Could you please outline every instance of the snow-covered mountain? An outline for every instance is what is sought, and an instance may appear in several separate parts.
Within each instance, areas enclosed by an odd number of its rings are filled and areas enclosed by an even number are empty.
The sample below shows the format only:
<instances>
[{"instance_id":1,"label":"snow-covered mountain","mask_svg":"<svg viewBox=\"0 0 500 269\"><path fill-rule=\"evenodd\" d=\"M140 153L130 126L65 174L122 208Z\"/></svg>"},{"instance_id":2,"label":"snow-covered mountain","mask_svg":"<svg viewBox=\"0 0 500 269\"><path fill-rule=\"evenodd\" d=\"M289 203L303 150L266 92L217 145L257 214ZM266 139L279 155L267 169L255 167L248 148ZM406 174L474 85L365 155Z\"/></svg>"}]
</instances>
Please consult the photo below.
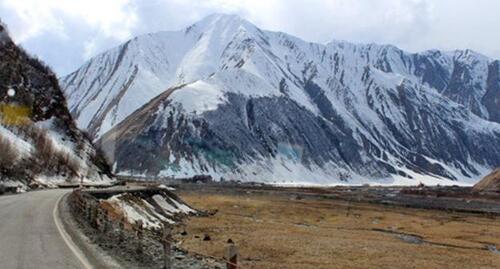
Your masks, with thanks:
<instances>
[{"instance_id":1,"label":"snow-covered mountain","mask_svg":"<svg viewBox=\"0 0 500 269\"><path fill-rule=\"evenodd\" d=\"M500 63L469 50L452 52L430 51L413 54L388 45L362 44L335 41L325 45L308 42L281 32L264 31L238 16L214 14L181 31L161 32L137 37L116 48L94 57L75 72L61 79L71 110L81 128L85 128L106 147L117 171L123 173L184 176L203 173L227 179L253 180L280 183L349 183L376 182L384 184L451 183L472 183L500 163Z\"/></svg>"},{"instance_id":2,"label":"snow-covered mountain","mask_svg":"<svg viewBox=\"0 0 500 269\"><path fill-rule=\"evenodd\" d=\"M40 61L31 57L12 42L4 25L0 21L0 184L27 187L49 186L58 183L71 181L78 182L82 180L102 183L111 181L109 168L103 156L96 150L91 142L76 126L67 108L66 101L54 73Z\"/></svg>"}]
</instances>

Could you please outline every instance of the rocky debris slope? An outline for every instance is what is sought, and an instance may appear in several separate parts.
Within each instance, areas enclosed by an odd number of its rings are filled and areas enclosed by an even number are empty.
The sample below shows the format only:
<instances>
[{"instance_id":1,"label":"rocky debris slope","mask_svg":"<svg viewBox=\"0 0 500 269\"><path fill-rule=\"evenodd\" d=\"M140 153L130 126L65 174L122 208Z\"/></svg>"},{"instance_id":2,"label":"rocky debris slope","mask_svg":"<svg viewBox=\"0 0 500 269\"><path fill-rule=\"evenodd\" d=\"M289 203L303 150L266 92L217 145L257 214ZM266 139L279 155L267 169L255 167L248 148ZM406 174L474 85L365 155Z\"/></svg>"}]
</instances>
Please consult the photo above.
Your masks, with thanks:
<instances>
[{"instance_id":1,"label":"rocky debris slope","mask_svg":"<svg viewBox=\"0 0 500 269\"><path fill-rule=\"evenodd\" d=\"M311 43L281 32L264 31L236 16L215 14L181 31L155 33L137 37L118 47L93 58L76 71L60 80L69 98L70 109L80 126L88 129L95 139L99 139L112 159L116 172L124 174L185 177L200 174L209 174L218 179L261 181L284 184L376 183L381 184L471 184L492 168L500 165L500 127L498 116L500 87L499 62L469 50L445 52L435 50L411 54L389 45L359 44L336 41L326 44Z\"/></svg>"},{"instance_id":2,"label":"rocky debris slope","mask_svg":"<svg viewBox=\"0 0 500 269\"><path fill-rule=\"evenodd\" d=\"M72 213L79 227L90 241L100 247L126 268L161 268L164 262L163 235L164 224L172 228L182 224L183 219L199 213L184 202L166 187L158 187L130 186L116 187L98 190L78 190L72 193L69 198ZM172 239L170 260L173 268L189 268L193 269L210 268L223 268L221 262L212 258L189 253L177 247L176 243Z\"/></svg>"},{"instance_id":3,"label":"rocky debris slope","mask_svg":"<svg viewBox=\"0 0 500 269\"><path fill-rule=\"evenodd\" d=\"M67 107L65 98L59 86L55 75L48 67L38 60L30 56L10 39L5 26L0 23L0 174L0 180L1 184L28 186L50 185L71 181L78 182L83 181L96 183L109 182L111 178L110 170L103 156L93 145L90 139L77 128Z\"/></svg>"}]
</instances>

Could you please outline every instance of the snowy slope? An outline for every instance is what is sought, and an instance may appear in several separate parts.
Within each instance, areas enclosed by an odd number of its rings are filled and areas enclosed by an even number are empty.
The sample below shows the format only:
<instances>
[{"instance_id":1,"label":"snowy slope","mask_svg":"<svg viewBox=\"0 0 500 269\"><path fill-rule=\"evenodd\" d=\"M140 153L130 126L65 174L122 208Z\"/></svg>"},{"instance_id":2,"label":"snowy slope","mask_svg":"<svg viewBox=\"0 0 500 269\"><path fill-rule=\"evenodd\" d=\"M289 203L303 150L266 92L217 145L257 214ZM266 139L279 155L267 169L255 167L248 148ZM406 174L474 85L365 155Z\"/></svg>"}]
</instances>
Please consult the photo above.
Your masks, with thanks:
<instances>
[{"instance_id":1,"label":"snowy slope","mask_svg":"<svg viewBox=\"0 0 500 269\"><path fill-rule=\"evenodd\" d=\"M87 128L94 137L103 141L114 159L117 171L125 173L183 176L207 172L217 177L275 182L314 182L324 184L339 182L357 183L371 181L387 184L424 181L428 183L473 182L500 161L500 128L498 113L500 90L498 62L468 50L449 52L431 51L415 54L408 53L390 45L356 44L335 41L325 45L307 42L284 33L264 31L237 16L215 14L181 31L156 33L138 37L117 48L97 56L73 73L60 80L69 99L70 108L80 127Z\"/></svg>"},{"instance_id":2,"label":"snowy slope","mask_svg":"<svg viewBox=\"0 0 500 269\"><path fill-rule=\"evenodd\" d=\"M130 224L138 224L139 220L143 222L144 228L154 230L159 230L163 229L163 223L173 224L178 222L183 218L197 213L197 211L188 206L188 205L177 196L166 190L155 193L149 194L126 193L118 194L100 201L101 205L109 211L121 216Z\"/></svg>"},{"instance_id":3,"label":"snowy slope","mask_svg":"<svg viewBox=\"0 0 500 269\"><path fill-rule=\"evenodd\" d=\"M260 33L256 27L236 16L226 16L212 15L199 23L179 32L163 32L137 37L110 51L97 56L85 64L77 71L61 79L61 84L67 96L72 114L76 116L78 125L89 130L90 133L99 136L103 134L148 101L170 87L185 83L190 83L203 78L207 78L216 72L235 64L234 59L241 50L251 49L252 43L240 48L239 42ZM279 81L272 84L267 83L262 90L250 85L238 91L250 94L248 87L257 94L267 94L269 90L273 90ZM245 73L241 75L260 77L259 73L267 70L259 70L260 66L249 66L245 68L254 68L254 72ZM233 83L239 83L238 78L234 78L229 73L225 80L233 79ZM267 56L262 52L258 52L264 62ZM269 71L273 66L266 66Z\"/></svg>"}]
</instances>

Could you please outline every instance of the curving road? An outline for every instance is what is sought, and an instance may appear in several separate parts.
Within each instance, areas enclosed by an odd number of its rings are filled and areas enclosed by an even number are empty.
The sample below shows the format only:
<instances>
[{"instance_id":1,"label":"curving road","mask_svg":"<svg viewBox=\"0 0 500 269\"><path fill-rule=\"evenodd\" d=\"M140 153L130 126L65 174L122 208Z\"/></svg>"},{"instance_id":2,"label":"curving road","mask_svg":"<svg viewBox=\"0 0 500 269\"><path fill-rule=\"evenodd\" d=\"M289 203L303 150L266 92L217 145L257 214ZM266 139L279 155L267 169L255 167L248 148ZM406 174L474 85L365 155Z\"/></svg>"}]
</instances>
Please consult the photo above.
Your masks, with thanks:
<instances>
[{"instance_id":1,"label":"curving road","mask_svg":"<svg viewBox=\"0 0 500 269\"><path fill-rule=\"evenodd\" d=\"M46 190L25 193L20 195L0 196L0 268L5 269L68 269L75 268L79 269L86 268L80 260L74 253L61 234L54 217L56 214L55 209L57 205L59 198L70 190Z\"/></svg>"}]
</instances>

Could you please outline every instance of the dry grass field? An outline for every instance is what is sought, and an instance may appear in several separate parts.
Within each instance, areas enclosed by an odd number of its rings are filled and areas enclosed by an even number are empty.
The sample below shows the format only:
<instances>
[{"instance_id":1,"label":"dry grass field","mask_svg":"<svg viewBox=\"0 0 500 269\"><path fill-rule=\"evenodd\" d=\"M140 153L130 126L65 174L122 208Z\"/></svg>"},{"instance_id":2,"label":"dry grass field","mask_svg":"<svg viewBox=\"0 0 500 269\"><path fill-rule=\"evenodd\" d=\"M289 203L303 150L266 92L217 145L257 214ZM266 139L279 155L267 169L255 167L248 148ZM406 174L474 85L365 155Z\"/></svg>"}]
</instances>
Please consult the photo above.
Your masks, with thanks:
<instances>
[{"instance_id":1,"label":"dry grass field","mask_svg":"<svg viewBox=\"0 0 500 269\"><path fill-rule=\"evenodd\" d=\"M500 247L500 218L462 213L450 213L442 211L415 209L332 200L310 199L297 200L283 195L261 194L248 193L244 195L226 194L214 194L184 191L180 193L181 197L193 207L204 210L219 210L214 216L192 218L188 220L185 228L187 235L183 236L177 233L176 237L186 249L219 257L223 256L227 240L232 239L239 247L241 255L241 268L268 269L397 268L500 268L500 253L495 251L494 247ZM210 235L211 241L202 241L205 234Z\"/></svg>"}]
</instances>

